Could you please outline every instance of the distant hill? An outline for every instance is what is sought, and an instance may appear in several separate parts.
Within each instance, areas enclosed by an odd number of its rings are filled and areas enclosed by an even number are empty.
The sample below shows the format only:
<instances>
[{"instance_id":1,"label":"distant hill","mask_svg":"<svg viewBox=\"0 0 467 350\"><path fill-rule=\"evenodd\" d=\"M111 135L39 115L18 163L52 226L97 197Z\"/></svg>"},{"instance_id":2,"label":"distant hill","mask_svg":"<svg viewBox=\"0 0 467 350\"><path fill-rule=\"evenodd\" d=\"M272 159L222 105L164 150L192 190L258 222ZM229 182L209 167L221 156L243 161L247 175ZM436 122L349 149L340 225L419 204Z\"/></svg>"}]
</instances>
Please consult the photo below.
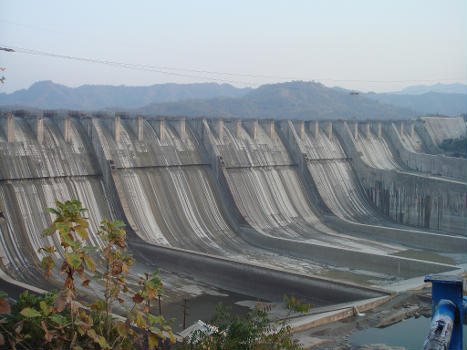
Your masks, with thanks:
<instances>
[{"instance_id":1,"label":"distant hill","mask_svg":"<svg viewBox=\"0 0 467 350\"><path fill-rule=\"evenodd\" d=\"M462 94L431 92L417 95L409 95L388 93L386 94L379 94L373 93L365 94L366 97L380 102L414 110L420 114L439 114L449 116L456 116L467 112L467 94Z\"/></svg>"},{"instance_id":2,"label":"distant hill","mask_svg":"<svg viewBox=\"0 0 467 350\"><path fill-rule=\"evenodd\" d=\"M399 91L391 92L391 94L419 95L431 92L441 93L448 94L463 94L463 95L467 94L467 85L458 83L450 84L444 84L439 83L432 85L422 85L410 86L403 89Z\"/></svg>"},{"instance_id":3,"label":"distant hill","mask_svg":"<svg viewBox=\"0 0 467 350\"><path fill-rule=\"evenodd\" d=\"M140 87L93 85L85 85L75 88L68 87L48 81L34 83L29 89L19 90L10 94L0 93L0 110L8 110L24 108L31 110L38 109L76 110L91 111L100 110L121 111L174 116L199 116L222 117L315 119L402 119L424 114L438 114L454 116L467 112L467 96L460 94L429 92L421 94L405 94L404 91L413 93L431 89L450 91L462 88L462 84L423 86L415 86L393 93L362 93L356 94L339 87L329 88L319 83L298 81L265 85L255 89L249 88L239 88L226 84L207 83L185 84L163 84Z\"/></svg>"},{"instance_id":4,"label":"distant hill","mask_svg":"<svg viewBox=\"0 0 467 350\"><path fill-rule=\"evenodd\" d=\"M172 83L138 87L97 85L85 85L75 88L68 87L48 81L42 81L33 84L29 89L22 89L9 94L0 93L0 105L14 105L46 109L96 110L110 107L119 108L138 108L154 102L167 102L191 99L211 98L220 96L231 97L237 97L242 96L249 92L252 88L237 88L228 84L205 83L189 84L176 84Z\"/></svg>"},{"instance_id":5,"label":"distant hill","mask_svg":"<svg viewBox=\"0 0 467 350\"><path fill-rule=\"evenodd\" d=\"M295 81L285 83L265 85L251 91L243 97L233 98L220 97L211 99L200 99L167 103L153 103L136 111L136 112L156 115L177 116L235 117L248 118L301 119L368 119L372 118L391 119L404 119L416 116L415 112L405 108L384 104L361 95L351 95L346 91L342 91L326 87L320 83Z\"/></svg>"}]
</instances>

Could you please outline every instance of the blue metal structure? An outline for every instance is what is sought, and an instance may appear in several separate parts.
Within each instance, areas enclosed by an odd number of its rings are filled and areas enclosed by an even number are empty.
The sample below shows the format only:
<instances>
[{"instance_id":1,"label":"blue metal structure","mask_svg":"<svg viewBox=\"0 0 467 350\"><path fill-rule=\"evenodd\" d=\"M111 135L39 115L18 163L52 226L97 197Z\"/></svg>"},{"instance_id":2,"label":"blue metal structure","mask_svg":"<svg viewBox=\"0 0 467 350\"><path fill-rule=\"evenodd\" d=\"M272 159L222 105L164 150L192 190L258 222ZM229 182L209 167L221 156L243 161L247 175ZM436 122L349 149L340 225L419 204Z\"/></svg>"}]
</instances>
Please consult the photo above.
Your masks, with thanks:
<instances>
[{"instance_id":1,"label":"blue metal structure","mask_svg":"<svg viewBox=\"0 0 467 350\"><path fill-rule=\"evenodd\" d=\"M432 308L433 314L429 334L424 344L424 350L461 350L463 345L463 337L462 328L467 315L467 298L463 296L463 279L458 276L436 275L426 275L425 282L432 282Z\"/></svg>"}]
</instances>

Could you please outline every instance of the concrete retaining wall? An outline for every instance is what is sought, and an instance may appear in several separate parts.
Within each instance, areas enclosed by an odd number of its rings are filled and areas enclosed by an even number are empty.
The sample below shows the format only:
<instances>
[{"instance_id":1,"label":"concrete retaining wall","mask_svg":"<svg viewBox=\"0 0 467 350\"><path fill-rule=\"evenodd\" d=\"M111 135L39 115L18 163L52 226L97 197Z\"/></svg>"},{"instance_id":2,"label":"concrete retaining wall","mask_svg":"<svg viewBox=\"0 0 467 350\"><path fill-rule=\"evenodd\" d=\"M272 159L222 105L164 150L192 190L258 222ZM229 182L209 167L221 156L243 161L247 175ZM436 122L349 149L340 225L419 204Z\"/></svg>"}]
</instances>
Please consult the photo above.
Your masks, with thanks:
<instances>
[{"instance_id":1,"label":"concrete retaining wall","mask_svg":"<svg viewBox=\"0 0 467 350\"><path fill-rule=\"evenodd\" d=\"M288 323L292 329L292 332L302 332L309 329L331 323L344 319L355 316L356 309L359 312L365 312L373 309L380 305L385 303L392 299L395 295L391 295L383 297L375 298L361 301L338 310L325 312L323 313L309 316L305 316L297 319L292 320Z\"/></svg>"}]
</instances>

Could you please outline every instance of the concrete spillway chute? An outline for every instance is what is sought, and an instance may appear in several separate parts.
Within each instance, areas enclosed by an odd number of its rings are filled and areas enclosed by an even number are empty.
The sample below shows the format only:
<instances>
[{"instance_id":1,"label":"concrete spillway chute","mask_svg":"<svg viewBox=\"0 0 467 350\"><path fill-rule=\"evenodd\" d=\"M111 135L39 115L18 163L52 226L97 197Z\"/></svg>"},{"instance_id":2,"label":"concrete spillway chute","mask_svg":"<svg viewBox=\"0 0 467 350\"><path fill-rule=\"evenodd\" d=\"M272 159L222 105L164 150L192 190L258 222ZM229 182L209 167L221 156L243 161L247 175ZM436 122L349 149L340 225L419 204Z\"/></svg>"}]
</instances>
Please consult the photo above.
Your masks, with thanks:
<instances>
[{"instance_id":1,"label":"concrete spillway chute","mask_svg":"<svg viewBox=\"0 0 467 350\"><path fill-rule=\"evenodd\" d=\"M315 264L341 265L361 270L411 276L430 266L437 267L428 262L416 262L391 255L399 246L436 249L437 239L458 243L461 239L390 227L388 215L383 216L376 205L380 202L385 205L394 201L389 195L396 192L399 203L411 195L410 188L417 188L416 198L425 198L436 190L427 185L436 181L411 175L412 182L406 184L396 171L362 166L353 143L359 142L364 147L379 150L384 140L375 140L367 123L365 137L358 138L358 124L343 128L340 121L323 121L319 132L319 122L277 121L277 131L273 120L218 120L194 119L185 124L185 119L163 119L119 116L93 119L91 124L83 118L55 118L47 115L42 118L2 118L0 136L0 207L12 224L12 240L20 237L25 242L32 242L32 228L45 226L50 219L42 214L44 207L64 196L75 196L97 213L92 219L95 225L103 216L120 218L126 216L128 227L139 240L149 260L155 252L166 255L165 267L178 264L180 271L207 276L214 271L220 272L211 279L226 278L233 285L243 278L242 272L249 269L248 276L260 276L272 266L282 271L274 273L274 284L280 286L279 280L295 281L303 276L289 276L287 269L298 269L302 272L317 271ZM452 220L462 221L465 208L459 191L442 201L439 213ZM323 290L328 290L329 282L312 281L303 288L323 283ZM36 251L19 253L26 261ZM213 270L197 271L201 262ZM381 183L380 189L370 181L375 179ZM388 146L383 151L390 155L394 151ZM453 190L450 182L442 188ZM439 269L451 269L450 265L442 265ZM452 244L444 248L452 253ZM385 129L385 139L391 134ZM245 261L241 265L231 261ZM152 244L158 248L148 248Z\"/></svg>"},{"instance_id":2,"label":"concrete spillway chute","mask_svg":"<svg viewBox=\"0 0 467 350\"><path fill-rule=\"evenodd\" d=\"M144 120L142 116L138 116L137 119L137 129L138 141L142 141L144 136L143 131Z\"/></svg>"},{"instance_id":3,"label":"concrete spillway chute","mask_svg":"<svg viewBox=\"0 0 467 350\"><path fill-rule=\"evenodd\" d=\"M7 117L7 138L8 142L14 142L15 140L15 124L14 115L12 114L8 114Z\"/></svg>"},{"instance_id":4,"label":"concrete spillway chute","mask_svg":"<svg viewBox=\"0 0 467 350\"><path fill-rule=\"evenodd\" d=\"M36 132L37 142L40 144L42 144L43 140L43 116L44 115L40 114L37 116L36 127Z\"/></svg>"},{"instance_id":5,"label":"concrete spillway chute","mask_svg":"<svg viewBox=\"0 0 467 350\"><path fill-rule=\"evenodd\" d=\"M224 121L223 119L219 119L218 121L217 119L217 134L219 139L222 140L224 135Z\"/></svg>"},{"instance_id":6,"label":"concrete spillway chute","mask_svg":"<svg viewBox=\"0 0 467 350\"><path fill-rule=\"evenodd\" d=\"M114 118L114 138L116 142L120 142L120 116L118 115L117 114Z\"/></svg>"}]
</instances>

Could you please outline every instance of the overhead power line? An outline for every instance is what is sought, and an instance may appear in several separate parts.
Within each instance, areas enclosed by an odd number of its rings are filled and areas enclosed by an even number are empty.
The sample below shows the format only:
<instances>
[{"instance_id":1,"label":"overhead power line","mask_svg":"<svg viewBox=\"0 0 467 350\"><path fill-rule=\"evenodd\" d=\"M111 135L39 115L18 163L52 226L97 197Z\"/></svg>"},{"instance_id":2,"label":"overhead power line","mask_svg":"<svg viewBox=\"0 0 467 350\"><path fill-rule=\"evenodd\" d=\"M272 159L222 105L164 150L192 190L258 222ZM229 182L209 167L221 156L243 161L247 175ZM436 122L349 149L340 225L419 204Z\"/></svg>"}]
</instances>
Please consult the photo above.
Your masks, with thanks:
<instances>
[{"instance_id":1,"label":"overhead power line","mask_svg":"<svg viewBox=\"0 0 467 350\"><path fill-rule=\"evenodd\" d=\"M13 52L15 52L15 50L11 49L12 48L0 47L0 51Z\"/></svg>"},{"instance_id":2,"label":"overhead power line","mask_svg":"<svg viewBox=\"0 0 467 350\"><path fill-rule=\"evenodd\" d=\"M196 69L162 66L127 63L110 60L74 56L54 53L38 50L12 46L7 47L2 44L0 51L23 53L31 55L51 57L106 65L128 69L146 71L169 75L201 79L205 80L207 79L221 82L236 83L253 86L260 85L249 81L244 81L220 78L209 76L203 76L181 73L179 72L188 72L200 74L221 75L244 77L262 79L297 80L310 80L317 81L340 82L385 83L405 83L426 82L455 81L459 79L448 78L430 79L416 79L394 80L375 80L355 79L317 78L302 78L286 76L263 75L242 73L224 72Z\"/></svg>"},{"instance_id":3,"label":"overhead power line","mask_svg":"<svg viewBox=\"0 0 467 350\"><path fill-rule=\"evenodd\" d=\"M86 62L101 64L117 67L128 69L147 71L170 75L202 79L209 79L222 82L237 83L249 85L258 85L258 84L250 82L227 79L212 77L199 76L187 74L168 71L168 70L161 67L148 65L127 63L115 61L98 59L59 54L19 47L10 46L10 48L0 47L5 51L21 53L40 56L44 56Z\"/></svg>"}]
</instances>

